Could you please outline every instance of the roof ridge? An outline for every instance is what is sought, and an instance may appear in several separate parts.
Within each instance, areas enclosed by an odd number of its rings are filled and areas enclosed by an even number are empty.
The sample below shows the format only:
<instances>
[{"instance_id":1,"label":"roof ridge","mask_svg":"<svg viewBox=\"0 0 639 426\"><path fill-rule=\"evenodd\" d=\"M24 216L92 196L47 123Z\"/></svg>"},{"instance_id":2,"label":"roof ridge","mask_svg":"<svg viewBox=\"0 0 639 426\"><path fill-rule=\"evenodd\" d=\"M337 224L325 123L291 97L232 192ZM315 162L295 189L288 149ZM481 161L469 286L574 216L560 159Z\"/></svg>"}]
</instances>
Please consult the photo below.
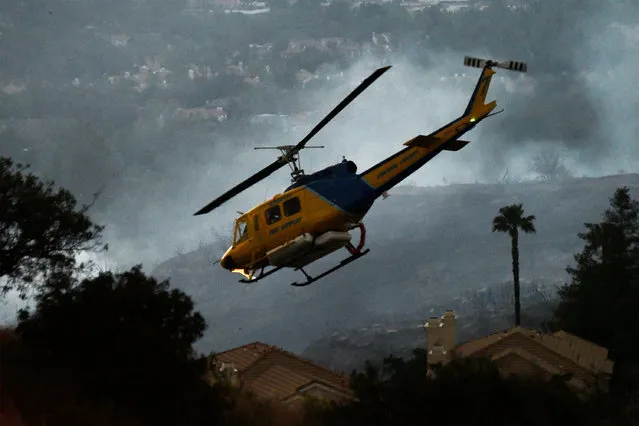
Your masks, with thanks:
<instances>
[{"instance_id":1,"label":"roof ridge","mask_svg":"<svg viewBox=\"0 0 639 426\"><path fill-rule=\"evenodd\" d=\"M533 337L532 334L539 334L539 331L532 329L525 328L521 326L515 326L513 327L501 329L478 338L469 340L459 344L455 345L454 349L461 352L466 356L477 352L500 341L505 338L512 336L514 334L519 333L527 337ZM469 347L473 349L467 353L463 352Z\"/></svg>"},{"instance_id":2,"label":"roof ridge","mask_svg":"<svg viewBox=\"0 0 639 426\"><path fill-rule=\"evenodd\" d=\"M544 337L548 336L558 338L552 334L542 333L534 329L530 329L519 326L515 326L501 332L502 336L497 340L484 345L473 353L477 352L495 344L503 339L510 337L518 333L522 335L531 342L549 351L558 357L570 362L571 363L582 369L588 370L588 369L572 358L561 351L549 346L544 340ZM497 332L488 336L490 336L501 333ZM535 356L534 354L530 354Z\"/></svg>"},{"instance_id":3,"label":"roof ridge","mask_svg":"<svg viewBox=\"0 0 639 426\"><path fill-rule=\"evenodd\" d=\"M338 371L318 364L312 361L301 356L281 348L275 348L285 354L289 356L316 367L321 369L340 379L348 379L348 376Z\"/></svg>"},{"instance_id":4,"label":"roof ridge","mask_svg":"<svg viewBox=\"0 0 639 426\"><path fill-rule=\"evenodd\" d=\"M277 350L278 348L272 345L270 345L260 342L253 342L256 343L262 344L266 346L265 351L258 356L245 367L241 373L240 371L240 375L242 375L246 372L258 362L265 358L267 355ZM249 345L244 345L247 346Z\"/></svg>"},{"instance_id":5,"label":"roof ridge","mask_svg":"<svg viewBox=\"0 0 639 426\"><path fill-rule=\"evenodd\" d=\"M269 345L259 341L253 341L240 346L228 349L221 352L215 352L212 354L216 357L239 349L244 349L249 347L252 345L263 345L267 347L271 346Z\"/></svg>"},{"instance_id":6,"label":"roof ridge","mask_svg":"<svg viewBox=\"0 0 639 426\"><path fill-rule=\"evenodd\" d=\"M347 382L345 383L348 387L348 376L340 372L318 364L308 359L301 357L301 356L274 345L270 345L260 342L255 342L266 346L268 348L264 352L248 365L246 367L243 371L248 371L250 368L263 359L269 354L274 352L278 352L284 355L297 360L303 363L320 369L331 375L335 378ZM247 344L246 346L251 344Z\"/></svg>"},{"instance_id":7,"label":"roof ridge","mask_svg":"<svg viewBox=\"0 0 639 426\"><path fill-rule=\"evenodd\" d=\"M568 360L579 367L588 371L596 373L601 372L605 372L603 366L588 355L593 355L588 349L584 354L583 348L570 346L568 341L556 333L543 335L541 339L534 339L539 343L559 356ZM598 345L580 337L564 331L569 338L577 338L589 346L591 345L595 347L595 350L601 349L605 358L604 365L609 361L607 350L605 347ZM584 362L583 355L589 362ZM551 344L550 340L555 340Z\"/></svg>"},{"instance_id":8,"label":"roof ridge","mask_svg":"<svg viewBox=\"0 0 639 426\"><path fill-rule=\"evenodd\" d=\"M348 387L348 375L336 370L318 364L306 358L277 346L258 341L254 341L219 353L215 353L214 356L219 356L232 351L236 351L239 349L249 348L254 345L259 345L263 349L259 355L246 366L243 370L247 372L250 368L263 359L270 353L277 352L306 364L322 370L335 378L345 382Z\"/></svg>"}]
</instances>

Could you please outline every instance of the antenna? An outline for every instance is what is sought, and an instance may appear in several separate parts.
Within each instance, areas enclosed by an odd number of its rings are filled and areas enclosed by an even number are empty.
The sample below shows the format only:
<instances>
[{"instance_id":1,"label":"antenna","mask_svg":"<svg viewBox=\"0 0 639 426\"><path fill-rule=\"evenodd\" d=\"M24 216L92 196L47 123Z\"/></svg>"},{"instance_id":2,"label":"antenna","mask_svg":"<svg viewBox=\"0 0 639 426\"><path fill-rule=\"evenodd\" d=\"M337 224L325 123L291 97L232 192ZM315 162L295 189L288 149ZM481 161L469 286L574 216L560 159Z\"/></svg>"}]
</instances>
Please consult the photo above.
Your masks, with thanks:
<instances>
[{"instance_id":1,"label":"antenna","mask_svg":"<svg viewBox=\"0 0 639 426\"><path fill-rule=\"evenodd\" d=\"M282 145L279 146L254 147L255 150L261 150L276 149L281 151L283 157L289 159L289 165L291 169L291 179L294 184L299 178L305 174L303 169L301 168L300 151L294 152L295 145ZM306 145L303 149L314 148L324 148L324 145Z\"/></svg>"}]
</instances>

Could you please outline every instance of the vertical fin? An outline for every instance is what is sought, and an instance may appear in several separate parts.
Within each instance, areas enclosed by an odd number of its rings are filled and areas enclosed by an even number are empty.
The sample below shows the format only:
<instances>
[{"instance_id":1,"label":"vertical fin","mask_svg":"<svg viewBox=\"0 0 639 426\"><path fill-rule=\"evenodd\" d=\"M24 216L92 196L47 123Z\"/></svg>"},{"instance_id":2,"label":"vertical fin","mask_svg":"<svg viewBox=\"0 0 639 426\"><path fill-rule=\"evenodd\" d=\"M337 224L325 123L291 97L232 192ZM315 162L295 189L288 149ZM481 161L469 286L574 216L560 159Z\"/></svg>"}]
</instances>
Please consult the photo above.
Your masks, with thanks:
<instances>
[{"instance_id":1,"label":"vertical fin","mask_svg":"<svg viewBox=\"0 0 639 426\"><path fill-rule=\"evenodd\" d=\"M491 68L485 67L482 72L480 76L470 100L464 114L465 115L471 114L472 111L481 108L485 106L485 102L487 93L492 77L496 73Z\"/></svg>"}]
</instances>

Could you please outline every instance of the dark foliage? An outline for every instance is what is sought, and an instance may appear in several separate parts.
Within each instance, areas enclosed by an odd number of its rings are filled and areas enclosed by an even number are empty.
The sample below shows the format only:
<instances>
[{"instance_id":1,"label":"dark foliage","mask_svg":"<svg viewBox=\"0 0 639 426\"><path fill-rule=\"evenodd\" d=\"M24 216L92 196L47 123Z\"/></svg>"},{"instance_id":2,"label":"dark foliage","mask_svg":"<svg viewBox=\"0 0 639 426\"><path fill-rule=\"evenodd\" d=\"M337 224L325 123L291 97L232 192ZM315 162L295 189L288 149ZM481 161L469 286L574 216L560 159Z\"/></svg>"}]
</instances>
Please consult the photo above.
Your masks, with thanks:
<instances>
[{"instance_id":1,"label":"dark foliage","mask_svg":"<svg viewBox=\"0 0 639 426\"><path fill-rule=\"evenodd\" d=\"M617 390L627 395L639 395L639 360L637 356L636 343L639 337L639 278L637 274L639 263L639 202L631 197L627 186L616 190L610 201L610 207L606 210L600 223L585 223L586 231L578 235L585 242L583 250L575 255L576 265L567 269L571 277L571 282L564 285L560 292L560 302L549 325L554 329L562 329L608 348L612 359L616 362L614 373L614 382Z\"/></svg>"},{"instance_id":2,"label":"dark foliage","mask_svg":"<svg viewBox=\"0 0 639 426\"><path fill-rule=\"evenodd\" d=\"M193 301L181 291L169 288L168 281L159 282L144 275L139 266L121 274L103 273L94 278L77 282L62 274L53 275L37 299L36 309L33 313L22 312L17 330L26 354L32 357L26 361L42 377L62 377L84 397L97 401L111 401L115 408L112 414L115 423L127 418L137 418L144 424L165 425L210 423L220 411L219 394L202 379L207 362L194 353L191 345L201 337L206 326L203 317L193 309Z\"/></svg>"},{"instance_id":3,"label":"dark foliage","mask_svg":"<svg viewBox=\"0 0 639 426\"><path fill-rule=\"evenodd\" d=\"M55 189L52 182L43 182L33 174L25 172L26 166L15 164L10 158L0 157L0 278L6 278L7 282L2 288L3 293L15 287L24 293L28 286L36 283L39 278L45 278L53 272L63 271L68 272L76 267L75 256L81 251L101 248L100 238L102 227L94 224L86 214L90 206L82 206L78 208L76 200L72 194L63 188Z\"/></svg>"},{"instance_id":4,"label":"dark foliage","mask_svg":"<svg viewBox=\"0 0 639 426\"><path fill-rule=\"evenodd\" d=\"M369 365L364 372L352 375L352 385L358 400L344 407L335 407L316 416L318 423L336 425L400 425L405 426L426 424L437 425L593 425L592 411L570 391L565 386L561 380L546 382L534 379L502 378L496 368L491 362L481 359L454 360L445 366L438 369L434 378L426 378L426 354L420 351L411 359L407 361L390 357L385 360L381 368Z\"/></svg>"}]
</instances>

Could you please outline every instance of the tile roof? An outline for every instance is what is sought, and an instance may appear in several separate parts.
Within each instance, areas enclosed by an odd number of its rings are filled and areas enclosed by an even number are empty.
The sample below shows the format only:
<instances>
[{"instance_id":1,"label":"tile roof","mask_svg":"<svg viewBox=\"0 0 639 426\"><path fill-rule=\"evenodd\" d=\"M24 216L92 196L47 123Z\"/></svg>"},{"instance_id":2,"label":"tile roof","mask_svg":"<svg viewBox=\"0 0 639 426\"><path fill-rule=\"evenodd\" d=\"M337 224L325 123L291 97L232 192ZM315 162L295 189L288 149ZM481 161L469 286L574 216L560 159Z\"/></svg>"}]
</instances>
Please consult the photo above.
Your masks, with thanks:
<instances>
[{"instance_id":1,"label":"tile roof","mask_svg":"<svg viewBox=\"0 0 639 426\"><path fill-rule=\"evenodd\" d=\"M262 374L257 376L252 380L246 382L245 387L260 396L264 397L282 399L296 392L297 389L313 379L306 374L300 374L290 369L280 365L273 365Z\"/></svg>"},{"instance_id":2,"label":"tile roof","mask_svg":"<svg viewBox=\"0 0 639 426\"><path fill-rule=\"evenodd\" d=\"M590 360L590 352L580 352L569 348L567 343L558 340L567 339L568 333L563 332L560 336L549 334L543 334L533 330L527 330L518 326L508 330L492 334L482 338L462 344L455 349L455 353L461 356L473 356L488 357L492 359L498 359L508 355L515 355L530 362L551 373L560 374L570 373L577 379L583 382L589 382L593 380L593 374L608 373L608 364L604 364L605 368L599 369L596 365L579 362L585 360Z\"/></svg>"},{"instance_id":3,"label":"tile roof","mask_svg":"<svg viewBox=\"0 0 639 426\"><path fill-rule=\"evenodd\" d=\"M241 373L250 365L252 364L260 358L266 353L275 349L275 347L259 342L253 342L248 344L235 348L216 354L217 361L218 360L225 363L233 363L235 368Z\"/></svg>"},{"instance_id":4,"label":"tile roof","mask_svg":"<svg viewBox=\"0 0 639 426\"><path fill-rule=\"evenodd\" d=\"M519 345L538 352L543 347L543 352L555 354L546 356L546 358L551 357L554 362L562 364L561 360L564 360L563 364L568 364L575 368L589 371L593 373L602 373L611 374L613 363L608 358L608 351L602 347L573 335L564 331L559 331L552 334L546 334L520 327L516 327L488 335L484 337L458 345L454 351L461 356L469 356L495 345L505 348L514 345ZM537 346L531 346L526 341L534 342ZM525 340L510 337L516 335L521 337Z\"/></svg>"},{"instance_id":5,"label":"tile roof","mask_svg":"<svg viewBox=\"0 0 639 426\"><path fill-rule=\"evenodd\" d=\"M244 387L263 397L282 399L288 398L302 389L313 383L317 383L342 395L352 395L349 384L349 378L340 373L318 365L297 355L277 347L259 342L254 342L249 344L220 353L216 355L217 360L226 363L232 363L237 370Z\"/></svg>"}]
</instances>

